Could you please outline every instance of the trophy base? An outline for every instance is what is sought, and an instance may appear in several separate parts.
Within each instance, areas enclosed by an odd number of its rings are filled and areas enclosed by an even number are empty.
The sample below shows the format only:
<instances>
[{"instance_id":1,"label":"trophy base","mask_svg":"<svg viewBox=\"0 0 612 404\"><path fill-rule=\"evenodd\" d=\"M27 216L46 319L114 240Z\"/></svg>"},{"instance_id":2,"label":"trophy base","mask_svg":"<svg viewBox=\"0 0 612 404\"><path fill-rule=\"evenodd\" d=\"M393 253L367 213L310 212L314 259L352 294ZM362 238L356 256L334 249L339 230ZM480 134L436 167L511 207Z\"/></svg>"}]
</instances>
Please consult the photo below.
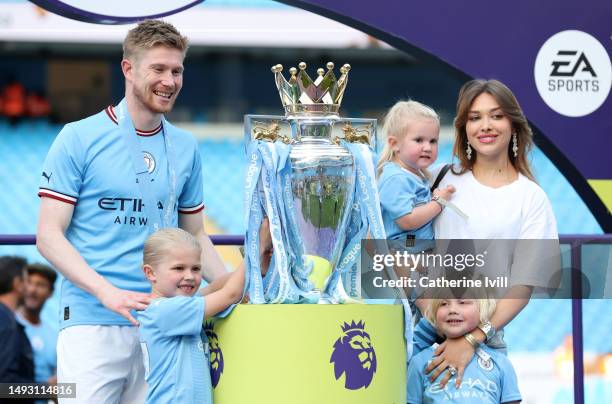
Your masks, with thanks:
<instances>
[{"instance_id":1,"label":"trophy base","mask_svg":"<svg viewBox=\"0 0 612 404\"><path fill-rule=\"evenodd\" d=\"M238 305L229 317L215 320L214 329L206 331L216 334L211 340L211 360L223 358L211 368L215 404L234 404L238 403L259 404L341 404L404 403L406 399L406 343L404 339L404 318L401 305L288 305Z\"/></svg>"}]
</instances>

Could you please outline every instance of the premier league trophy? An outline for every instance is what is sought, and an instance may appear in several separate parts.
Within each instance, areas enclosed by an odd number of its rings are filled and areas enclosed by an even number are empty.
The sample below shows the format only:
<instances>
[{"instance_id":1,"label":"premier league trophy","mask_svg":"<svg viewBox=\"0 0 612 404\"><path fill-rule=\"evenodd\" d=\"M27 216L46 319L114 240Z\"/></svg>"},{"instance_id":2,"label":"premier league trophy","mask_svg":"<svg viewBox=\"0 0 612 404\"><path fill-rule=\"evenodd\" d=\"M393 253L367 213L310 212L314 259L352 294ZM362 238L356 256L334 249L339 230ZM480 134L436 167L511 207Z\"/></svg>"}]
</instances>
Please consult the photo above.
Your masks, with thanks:
<instances>
[{"instance_id":1,"label":"premier league trophy","mask_svg":"<svg viewBox=\"0 0 612 404\"><path fill-rule=\"evenodd\" d=\"M332 62L317 71L318 77L313 81L306 72L306 63L299 63L299 69L291 68L288 80L283 77L281 64L272 68L285 112L284 116L246 115L245 120L245 137L247 160L245 187L245 221L247 228L245 240L246 290L250 304L237 305L230 316L207 323L206 330L210 345L215 404L251 403L256 404L310 404L315 403L360 404L406 402L406 360L412 336L404 334L405 317L401 305L377 304L276 304L269 303L360 303L360 275L359 270L361 242L364 238L384 239L373 161L376 121L372 119L348 119L339 117L339 108L346 88L350 66L344 65L338 78L334 75ZM273 253L269 267L261 269L260 228L265 216L269 219Z\"/></svg>"},{"instance_id":2,"label":"premier league trophy","mask_svg":"<svg viewBox=\"0 0 612 404\"><path fill-rule=\"evenodd\" d=\"M285 112L285 116L265 116L247 115L245 119L245 140L248 146L249 165L247 171L246 209L249 295L253 303L346 302L360 298L358 262L361 241L369 230L374 238L385 239L376 189L371 145L375 140L376 119L348 119L339 117L339 110L348 80L350 67L347 63L340 69L341 75L337 79L333 71L334 63L327 63L327 73L321 67L317 71L318 77L313 81L306 71L306 65L303 61L298 68L289 69L290 77L287 81L282 73L283 67L278 65L271 67ZM264 215L269 218L273 238L274 254L270 269L262 279L259 265L257 230Z\"/></svg>"}]
</instances>

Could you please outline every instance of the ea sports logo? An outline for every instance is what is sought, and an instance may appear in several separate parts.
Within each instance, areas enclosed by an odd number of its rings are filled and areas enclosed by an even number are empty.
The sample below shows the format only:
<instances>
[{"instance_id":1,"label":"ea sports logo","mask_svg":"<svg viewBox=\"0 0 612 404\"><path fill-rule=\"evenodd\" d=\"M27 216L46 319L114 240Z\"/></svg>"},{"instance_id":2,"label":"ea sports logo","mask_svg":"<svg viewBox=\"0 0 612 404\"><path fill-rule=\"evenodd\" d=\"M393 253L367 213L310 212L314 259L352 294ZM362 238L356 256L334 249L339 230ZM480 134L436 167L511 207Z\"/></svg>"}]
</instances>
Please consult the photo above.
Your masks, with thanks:
<instances>
[{"instance_id":1,"label":"ea sports logo","mask_svg":"<svg viewBox=\"0 0 612 404\"><path fill-rule=\"evenodd\" d=\"M582 31L569 30L557 33L548 39L541 48L536 58L534 70L535 81L539 94L548 106L555 111L564 116L577 117L588 115L596 110L604 103L608 96L612 82L612 67L609 56L606 50L596 38Z\"/></svg>"}]
</instances>

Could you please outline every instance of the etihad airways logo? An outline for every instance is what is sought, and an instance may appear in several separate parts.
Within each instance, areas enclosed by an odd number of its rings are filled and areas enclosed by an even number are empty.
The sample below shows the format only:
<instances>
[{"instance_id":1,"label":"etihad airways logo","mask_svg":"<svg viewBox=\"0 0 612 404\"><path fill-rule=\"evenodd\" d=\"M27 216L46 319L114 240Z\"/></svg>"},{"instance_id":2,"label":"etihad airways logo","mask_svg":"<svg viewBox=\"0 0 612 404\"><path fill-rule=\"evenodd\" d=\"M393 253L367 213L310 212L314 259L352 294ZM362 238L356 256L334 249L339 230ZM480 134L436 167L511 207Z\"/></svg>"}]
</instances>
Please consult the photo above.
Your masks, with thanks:
<instances>
[{"instance_id":1,"label":"etihad airways logo","mask_svg":"<svg viewBox=\"0 0 612 404\"><path fill-rule=\"evenodd\" d=\"M118 224L136 226L147 226L147 218L145 210L144 211L145 204L143 200L139 198L106 197L105 197L98 199L98 207L104 211L110 211L115 212L114 224ZM158 201L157 205L158 209L163 210L163 204Z\"/></svg>"}]
</instances>

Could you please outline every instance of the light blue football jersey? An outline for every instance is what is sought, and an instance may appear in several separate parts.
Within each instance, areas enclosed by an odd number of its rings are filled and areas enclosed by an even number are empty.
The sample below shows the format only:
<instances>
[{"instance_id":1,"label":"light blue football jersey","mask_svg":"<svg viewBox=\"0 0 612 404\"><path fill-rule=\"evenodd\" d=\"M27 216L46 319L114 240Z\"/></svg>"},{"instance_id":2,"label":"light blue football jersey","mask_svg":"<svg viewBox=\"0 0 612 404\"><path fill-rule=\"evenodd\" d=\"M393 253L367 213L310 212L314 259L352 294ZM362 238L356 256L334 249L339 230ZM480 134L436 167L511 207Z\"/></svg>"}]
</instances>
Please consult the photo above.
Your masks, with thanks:
<instances>
[{"instance_id":1,"label":"light blue football jersey","mask_svg":"<svg viewBox=\"0 0 612 404\"><path fill-rule=\"evenodd\" d=\"M522 400L520 393L515 372L510 360L502 353L485 345L481 345L484 356L475 355L465 370L462 382L458 390L455 386L453 376L444 389L440 388L440 382L446 372L441 373L432 384L424 369L433 356L434 348L430 346L414 356L409 363L407 389L407 403L412 404L461 403L466 404L496 404ZM488 360L482 359L488 356Z\"/></svg>"},{"instance_id":2,"label":"light blue football jersey","mask_svg":"<svg viewBox=\"0 0 612 404\"><path fill-rule=\"evenodd\" d=\"M50 377L56 374L57 362L56 348L59 329L58 328L42 321L36 325L32 324L20 315L17 315L16 318L24 327L26 334L31 345L34 356L35 380L38 383L46 383Z\"/></svg>"},{"instance_id":3,"label":"light blue football jersey","mask_svg":"<svg viewBox=\"0 0 612 404\"><path fill-rule=\"evenodd\" d=\"M208 342L202 328L204 319L205 301L203 295L194 297L176 296L177 297L155 299L145 310L136 314L140 324L139 331L148 388L147 403L212 404L212 387L209 367Z\"/></svg>"},{"instance_id":4,"label":"light blue football jersey","mask_svg":"<svg viewBox=\"0 0 612 404\"><path fill-rule=\"evenodd\" d=\"M146 293L151 289L141 269L143 243L149 235L148 219L128 148L112 106L95 115L66 125L54 141L45 160L38 196L53 198L74 205L74 212L66 236L90 266L118 288ZM146 165L150 173L152 192L160 210L168 204L169 196L168 166L163 135L171 137L175 156L176 190L179 206L172 206L172 225L177 226L179 213L197 213L203 209L202 195L203 191L201 162L196 140L187 132L167 123L150 132L136 131ZM75 325L90 324L101 325L131 325L125 318L107 309L95 298L64 278L60 290L60 328Z\"/></svg>"},{"instance_id":5,"label":"light blue football jersey","mask_svg":"<svg viewBox=\"0 0 612 404\"><path fill-rule=\"evenodd\" d=\"M407 231L400 228L395 221L403 216L412 212L415 207L428 203L431 199L431 194L428 181L420 178L391 161L383 165L382 172L378 181L378 187L381 207L381 211L386 235L388 239L400 239L410 235L414 236L417 240L430 240L434 238L432 221L426 223L417 229Z\"/></svg>"}]
</instances>

